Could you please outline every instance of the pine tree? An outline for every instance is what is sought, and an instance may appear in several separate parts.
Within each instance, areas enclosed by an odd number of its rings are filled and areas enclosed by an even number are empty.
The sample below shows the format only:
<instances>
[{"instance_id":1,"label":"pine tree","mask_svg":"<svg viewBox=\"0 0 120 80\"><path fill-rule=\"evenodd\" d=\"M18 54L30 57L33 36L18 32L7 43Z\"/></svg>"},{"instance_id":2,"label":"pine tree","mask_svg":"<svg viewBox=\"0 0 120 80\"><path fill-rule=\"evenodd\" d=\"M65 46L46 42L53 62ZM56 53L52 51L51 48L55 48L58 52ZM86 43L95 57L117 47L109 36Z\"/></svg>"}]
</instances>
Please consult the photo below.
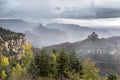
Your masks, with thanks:
<instances>
[{"instance_id":1,"label":"pine tree","mask_svg":"<svg viewBox=\"0 0 120 80\"><path fill-rule=\"evenodd\" d=\"M79 58L76 56L75 52L73 52L69 55L70 65L70 70L75 71L73 72L81 73L82 67L82 65Z\"/></svg>"},{"instance_id":2,"label":"pine tree","mask_svg":"<svg viewBox=\"0 0 120 80\"><path fill-rule=\"evenodd\" d=\"M49 56L49 76L55 78L56 78L58 72L57 65L57 59L58 55L56 54L59 54L53 51Z\"/></svg>"},{"instance_id":3,"label":"pine tree","mask_svg":"<svg viewBox=\"0 0 120 80\"><path fill-rule=\"evenodd\" d=\"M46 49L42 49L40 53L40 54L35 57L35 66L36 64L39 71L38 72L39 77L40 76L48 76L49 70L49 57L45 50Z\"/></svg>"},{"instance_id":4,"label":"pine tree","mask_svg":"<svg viewBox=\"0 0 120 80\"><path fill-rule=\"evenodd\" d=\"M70 63L69 58L67 54L67 53L64 52L64 49L60 54L58 58L58 62L57 60L58 66L58 75L61 79L61 80L65 78L69 78L69 77L68 73L69 75Z\"/></svg>"},{"instance_id":5,"label":"pine tree","mask_svg":"<svg viewBox=\"0 0 120 80\"><path fill-rule=\"evenodd\" d=\"M118 80L118 78L116 74L110 74L106 77L109 79L106 80Z\"/></svg>"}]
</instances>

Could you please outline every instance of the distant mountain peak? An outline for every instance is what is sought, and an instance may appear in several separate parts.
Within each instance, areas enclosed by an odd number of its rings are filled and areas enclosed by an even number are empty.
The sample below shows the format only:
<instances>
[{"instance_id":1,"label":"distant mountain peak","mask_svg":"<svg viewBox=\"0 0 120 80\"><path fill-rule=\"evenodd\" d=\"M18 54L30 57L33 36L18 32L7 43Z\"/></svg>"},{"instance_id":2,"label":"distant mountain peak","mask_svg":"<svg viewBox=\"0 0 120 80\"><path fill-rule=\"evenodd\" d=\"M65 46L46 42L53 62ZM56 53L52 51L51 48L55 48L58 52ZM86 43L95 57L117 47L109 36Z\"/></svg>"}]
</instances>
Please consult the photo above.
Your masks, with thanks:
<instances>
[{"instance_id":1,"label":"distant mountain peak","mask_svg":"<svg viewBox=\"0 0 120 80\"><path fill-rule=\"evenodd\" d=\"M43 27L43 26L40 22L39 27Z\"/></svg>"}]
</instances>

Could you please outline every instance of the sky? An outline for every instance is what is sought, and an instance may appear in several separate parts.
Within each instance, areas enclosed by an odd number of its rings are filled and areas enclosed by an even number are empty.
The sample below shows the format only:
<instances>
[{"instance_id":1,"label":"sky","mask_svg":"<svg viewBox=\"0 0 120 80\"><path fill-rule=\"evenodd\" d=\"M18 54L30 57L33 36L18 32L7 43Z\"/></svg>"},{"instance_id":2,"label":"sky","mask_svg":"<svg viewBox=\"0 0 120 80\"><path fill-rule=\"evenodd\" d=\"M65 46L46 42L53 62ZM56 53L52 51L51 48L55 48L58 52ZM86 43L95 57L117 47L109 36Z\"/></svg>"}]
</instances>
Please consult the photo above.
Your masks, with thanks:
<instances>
[{"instance_id":1,"label":"sky","mask_svg":"<svg viewBox=\"0 0 120 80\"><path fill-rule=\"evenodd\" d=\"M55 22L72 23L73 23L86 26L98 26L103 25L108 26L112 25L113 26L120 26L120 0L0 0L0 18L17 18L31 20L38 21L36 20L40 21L42 20L44 24L45 22L43 21Z\"/></svg>"}]
</instances>

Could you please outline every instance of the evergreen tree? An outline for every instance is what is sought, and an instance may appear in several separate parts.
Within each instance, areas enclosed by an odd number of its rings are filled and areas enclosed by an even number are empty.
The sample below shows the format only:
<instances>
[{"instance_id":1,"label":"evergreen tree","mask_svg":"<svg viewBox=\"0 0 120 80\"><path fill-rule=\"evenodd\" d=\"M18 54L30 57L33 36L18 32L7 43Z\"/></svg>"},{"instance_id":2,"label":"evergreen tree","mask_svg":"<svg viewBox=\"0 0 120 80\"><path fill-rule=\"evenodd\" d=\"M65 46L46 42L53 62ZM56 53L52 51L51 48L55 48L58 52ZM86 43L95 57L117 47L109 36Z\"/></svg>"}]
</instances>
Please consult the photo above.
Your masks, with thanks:
<instances>
[{"instance_id":1,"label":"evergreen tree","mask_svg":"<svg viewBox=\"0 0 120 80\"><path fill-rule=\"evenodd\" d=\"M81 73L82 67L82 63L81 65L80 59L78 59L75 53L76 52L72 52L69 56L70 64L70 70L75 71L73 72Z\"/></svg>"},{"instance_id":2,"label":"evergreen tree","mask_svg":"<svg viewBox=\"0 0 120 80\"><path fill-rule=\"evenodd\" d=\"M62 80L65 78L69 78L69 77L68 73L69 75L70 63L69 58L67 54L67 53L64 52L64 49L60 54L58 58L58 62L57 60L58 66L58 75L61 79Z\"/></svg>"},{"instance_id":3,"label":"evergreen tree","mask_svg":"<svg viewBox=\"0 0 120 80\"><path fill-rule=\"evenodd\" d=\"M49 76L55 78L56 78L58 72L57 65L58 65L57 62L58 53L57 53L53 51L49 56Z\"/></svg>"},{"instance_id":4,"label":"evergreen tree","mask_svg":"<svg viewBox=\"0 0 120 80\"><path fill-rule=\"evenodd\" d=\"M116 74L110 74L106 77L109 79L106 80L118 80L118 78Z\"/></svg>"},{"instance_id":5,"label":"evergreen tree","mask_svg":"<svg viewBox=\"0 0 120 80\"><path fill-rule=\"evenodd\" d=\"M36 64L39 71L38 72L39 77L40 76L48 76L49 70L49 57L45 50L46 49L42 49L40 53L40 54L35 57L35 66Z\"/></svg>"}]
</instances>

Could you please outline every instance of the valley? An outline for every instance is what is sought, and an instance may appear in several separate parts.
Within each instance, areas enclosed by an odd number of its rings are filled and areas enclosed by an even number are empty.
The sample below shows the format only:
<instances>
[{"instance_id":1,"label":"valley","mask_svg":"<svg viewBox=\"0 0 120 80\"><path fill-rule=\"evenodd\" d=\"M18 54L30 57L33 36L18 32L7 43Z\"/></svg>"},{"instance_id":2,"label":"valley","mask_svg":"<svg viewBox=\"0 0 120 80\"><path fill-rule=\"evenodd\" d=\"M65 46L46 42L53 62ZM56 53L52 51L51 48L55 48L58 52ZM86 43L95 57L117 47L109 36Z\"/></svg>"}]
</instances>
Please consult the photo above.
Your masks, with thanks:
<instances>
[{"instance_id":1,"label":"valley","mask_svg":"<svg viewBox=\"0 0 120 80\"><path fill-rule=\"evenodd\" d=\"M0 25L3 26L3 23L5 24L7 23L8 25L4 25L5 26L0 28L0 29L1 53L5 56L12 60L18 59L18 61L19 61L23 60L22 55L25 55L25 51L26 49L25 45L29 47L31 45L27 42L30 42L33 46L31 50L32 50L33 54L33 58L35 58L40 55L42 55L42 51L45 49L46 56L50 56L51 53L57 53L59 56L63 50L66 54L66 55L70 55L71 53L75 53L77 59L81 61L85 61L83 60L87 58L92 62L92 61L95 62L95 68L97 68L101 71L99 71L100 76L102 76L110 74L117 73L119 76L120 74L120 69L119 71L120 61L120 37L119 35L115 36L115 31L119 31L116 29L99 29L101 30L87 27L82 27L78 25L70 24L49 24L45 26L44 26L41 24L31 25L28 23L26 24L30 26L26 26L25 28L28 27L29 29L30 30L27 29L25 30L24 27L21 27L20 28L24 28L23 29L22 31L19 31L19 28L19 27L16 27L16 28L18 31L12 30L16 32L14 32L10 31L13 26L14 23L16 23L16 25L22 24L21 26L24 26L25 26L26 21L25 23L24 21L24 25L23 25L23 21L18 20L18 22L15 20L9 21L3 20ZM103 33L106 37L102 37ZM10 25L12 27L5 27ZM33 71L35 70L33 69L32 69Z\"/></svg>"}]
</instances>

